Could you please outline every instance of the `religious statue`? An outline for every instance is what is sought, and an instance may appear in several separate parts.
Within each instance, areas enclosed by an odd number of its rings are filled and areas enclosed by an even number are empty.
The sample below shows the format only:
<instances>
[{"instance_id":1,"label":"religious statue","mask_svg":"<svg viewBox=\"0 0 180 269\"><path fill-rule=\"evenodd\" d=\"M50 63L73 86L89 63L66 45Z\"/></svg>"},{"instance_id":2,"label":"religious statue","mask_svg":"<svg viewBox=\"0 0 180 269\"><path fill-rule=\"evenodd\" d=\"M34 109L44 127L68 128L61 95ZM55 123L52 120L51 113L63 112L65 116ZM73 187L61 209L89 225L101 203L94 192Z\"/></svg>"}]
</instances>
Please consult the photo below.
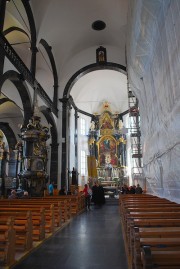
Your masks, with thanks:
<instances>
[{"instance_id":1,"label":"religious statue","mask_svg":"<svg viewBox=\"0 0 180 269\"><path fill-rule=\"evenodd\" d=\"M121 130L123 128L123 124L122 120L119 120L119 129Z\"/></svg>"},{"instance_id":2,"label":"religious statue","mask_svg":"<svg viewBox=\"0 0 180 269\"><path fill-rule=\"evenodd\" d=\"M93 131L95 130L95 122L93 120L91 123L90 130Z\"/></svg>"},{"instance_id":3,"label":"religious statue","mask_svg":"<svg viewBox=\"0 0 180 269\"><path fill-rule=\"evenodd\" d=\"M35 129L35 125L33 124L33 120L31 119L29 119L29 122L27 126L27 129Z\"/></svg>"}]
</instances>

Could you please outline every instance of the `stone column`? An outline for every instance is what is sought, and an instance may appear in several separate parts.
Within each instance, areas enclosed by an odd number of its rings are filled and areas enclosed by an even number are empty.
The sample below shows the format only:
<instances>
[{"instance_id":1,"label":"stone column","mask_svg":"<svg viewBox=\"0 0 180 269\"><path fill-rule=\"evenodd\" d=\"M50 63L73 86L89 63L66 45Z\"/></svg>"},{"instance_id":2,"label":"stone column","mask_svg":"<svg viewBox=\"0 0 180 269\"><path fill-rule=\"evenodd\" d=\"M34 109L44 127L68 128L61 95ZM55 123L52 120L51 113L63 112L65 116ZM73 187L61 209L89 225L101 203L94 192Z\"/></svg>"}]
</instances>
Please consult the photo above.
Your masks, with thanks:
<instances>
[{"instance_id":1,"label":"stone column","mask_svg":"<svg viewBox=\"0 0 180 269\"><path fill-rule=\"evenodd\" d=\"M59 144L57 143L53 143L49 146L51 146L51 160L50 175L50 179L53 183L54 182L55 185L57 185L57 181L58 169L58 150Z\"/></svg>"},{"instance_id":2,"label":"stone column","mask_svg":"<svg viewBox=\"0 0 180 269\"><path fill-rule=\"evenodd\" d=\"M4 25L5 12L6 6L6 0L0 0L0 32L2 33ZM0 46L0 75L4 74L3 73L4 63L5 55L4 50L2 46Z\"/></svg>"},{"instance_id":3,"label":"stone column","mask_svg":"<svg viewBox=\"0 0 180 269\"><path fill-rule=\"evenodd\" d=\"M34 78L35 78L36 68L36 54L38 51L36 47L37 46L32 46L31 49L31 54L32 52L31 59L31 68L30 66L31 73L33 77Z\"/></svg>"},{"instance_id":4,"label":"stone column","mask_svg":"<svg viewBox=\"0 0 180 269\"><path fill-rule=\"evenodd\" d=\"M62 155L61 172L61 186L68 188L68 176L67 171L68 167L68 157L69 159L68 152L68 141L69 133L68 124L69 106L69 99L67 98L63 98L59 100L62 102Z\"/></svg>"},{"instance_id":5,"label":"stone column","mask_svg":"<svg viewBox=\"0 0 180 269\"><path fill-rule=\"evenodd\" d=\"M0 147L0 185L1 193L0 193L3 197L5 193L5 167L6 169L5 164L6 164L5 157L5 151L3 141Z\"/></svg>"},{"instance_id":6,"label":"stone column","mask_svg":"<svg viewBox=\"0 0 180 269\"><path fill-rule=\"evenodd\" d=\"M77 173L77 186L78 184L78 120L79 116L78 115L77 110L75 110L75 169Z\"/></svg>"}]
</instances>

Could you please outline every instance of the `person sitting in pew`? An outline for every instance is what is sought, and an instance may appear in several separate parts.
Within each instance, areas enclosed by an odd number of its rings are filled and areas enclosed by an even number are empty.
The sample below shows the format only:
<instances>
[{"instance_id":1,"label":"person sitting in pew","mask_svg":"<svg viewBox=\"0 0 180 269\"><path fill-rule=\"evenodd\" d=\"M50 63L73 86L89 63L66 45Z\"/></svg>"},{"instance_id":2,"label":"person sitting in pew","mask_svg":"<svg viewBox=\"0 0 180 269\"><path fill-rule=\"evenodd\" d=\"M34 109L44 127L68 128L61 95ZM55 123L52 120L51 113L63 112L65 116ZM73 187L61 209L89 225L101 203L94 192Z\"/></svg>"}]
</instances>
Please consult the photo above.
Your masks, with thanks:
<instances>
[{"instance_id":1,"label":"person sitting in pew","mask_svg":"<svg viewBox=\"0 0 180 269\"><path fill-rule=\"evenodd\" d=\"M66 195L65 188L63 186L59 191L59 195Z\"/></svg>"},{"instance_id":2,"label":"person sitting in pew","mask_svg":"<svg viewBox=\"0 0 180 269\"><path fill-rule=\"evenodd\" d=\"M10 195L9 195L8 199L17 199L18 198L17 195L16 190L12 190Z\"/></svg>"},{"instance_id":3,"label":"person sitting in pew","mask_svg":"<svg viewBox=\"0 0 180 269\"><path fill-rule=\"evenodd\" d=\"M29 199L30 198L28 192L26 191L24 191L23 196L22 194L21 199Z\"/></svg>"},{"instance_id":4,"label":"person sitting in pew","mask_svg":"<svg viewBox=\"0 0 180 269\"><path fill-rule=\"evenodd\" d=\"M143 192L143 191L139 184L137 184L137 187L135 189L135 194L142 194Z\"/></svg>"}]
</instances>

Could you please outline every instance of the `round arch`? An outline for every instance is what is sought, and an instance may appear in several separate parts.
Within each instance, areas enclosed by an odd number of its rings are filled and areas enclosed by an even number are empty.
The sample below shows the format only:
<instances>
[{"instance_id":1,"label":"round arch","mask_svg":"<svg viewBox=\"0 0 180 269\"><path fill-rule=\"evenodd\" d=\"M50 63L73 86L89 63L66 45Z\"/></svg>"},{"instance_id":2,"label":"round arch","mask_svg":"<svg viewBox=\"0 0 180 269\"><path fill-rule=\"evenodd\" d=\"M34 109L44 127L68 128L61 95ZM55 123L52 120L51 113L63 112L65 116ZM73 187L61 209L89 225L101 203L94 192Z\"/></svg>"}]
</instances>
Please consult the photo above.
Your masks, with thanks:
<instances>
[{"instance_id":1,"label":"round arch","mask_svg":"<svg viewBox=\"0 0 180 269\"><path fill-rule=\"evenodd\" d=\"M114 63L108 62L102 64L96 63L89 65L86 66L79 70L70 78L65 87L63 95L63 98L69 98L70 92L74 84L83 76L91 72L99 70L111 70L118 71L126 75L126 67L122 65Z\"/></svg>"},{"instance_id":2,"label":"round arch","mask_svg":"<svg viewBox=\"0 0 180 269\"><path fill-rule=\"evenodd\" d=\"M63 98L59 100L62 102L62 121L65 127L66 126L67 126L68 119L67 118L67 110L70 106L69 102L71 101L70 93L72 88L77 81L82 77L87 74L94 71L101 70L112 70L120 72L126 75L126 67L122 65L115 63L109 62L106 62L102 63L96 63L88 65L77 71L69 80L66 85L63 94ZM67 173L67 154L68 156L67 149L67 144L66 139L64 140L66 141L62 143L62 151L61 172L61 185L65 186L69 185L69 181ZM63 128L62 131L62 138L67 138L67 128ZM77 144L76 142L75 149L75 154L76 164L77 162ZM78 117L77 112L78 107L76 110L75 117ZM75 119L76 121L77 123L77 119ZM85 111L84 114L86 114Z\"/></svg>"},{"instance_id":3,"label":"round arch","mask_svg":"<svg viewBox=\"0 0 180 269\"><path fill-rule=\"evenodd\" d=\"M7 140L9 148L11 149L15 149L15 146L17 142L17 140L14 133L12 129L9 125L9 123L5 122L0 122L0 128L1 130L4 134Z\"/></svg>"},{"instance_id":4,"label":"round arch","mask_svg":"<svg viewBox=\"0 0 180 269\"><path fill-rule=\"evenodd\" d=\"M22 78L22 76L18 73L15 71L12 70L5 72L2 76L0 80L0 93L4 83L6 80L10 80L14 85L19 93L20 96L22 101L24 113L24 121L23 125L25 125L26 126L33 113L29 92L26 84Z\"/></svg>"},{"instance_id":5,"label":"round arch","mask_svg":"<svg viewBox=\"0 0 180 269\"><path fill-rule=\"evenodd\" d=\"M57 70L54 58L52 51L52 47L50 46L49 45L44 39L42 39L39 41L39 45L40 43L44 48L45 49L50 61L53 73L54 86L53 84L54 90L53 103L56 108L57 108L57 104L58 88L58 79Z\"/></svg>"}]
</instances>

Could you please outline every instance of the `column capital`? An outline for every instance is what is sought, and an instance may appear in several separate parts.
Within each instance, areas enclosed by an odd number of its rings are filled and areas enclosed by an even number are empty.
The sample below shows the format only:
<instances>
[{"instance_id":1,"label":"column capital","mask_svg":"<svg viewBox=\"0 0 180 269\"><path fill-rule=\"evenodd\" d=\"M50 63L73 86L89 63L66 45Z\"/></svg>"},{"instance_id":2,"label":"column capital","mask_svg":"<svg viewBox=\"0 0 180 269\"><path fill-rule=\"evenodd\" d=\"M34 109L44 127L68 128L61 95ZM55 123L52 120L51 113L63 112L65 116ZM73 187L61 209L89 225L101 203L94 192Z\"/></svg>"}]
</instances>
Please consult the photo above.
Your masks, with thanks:
<instances>
[{"instance_id":1,"label":"column capital","mask_svg":"<svg viewBox=\"0 0 180 269\"><path fill-rule=\"evenodd\" d=\"M68 103L70 98L66 97L62 97L64 98L60 98L59 101L63 103L64 105L64 103Z\"/></svg>"}]
</instances>

